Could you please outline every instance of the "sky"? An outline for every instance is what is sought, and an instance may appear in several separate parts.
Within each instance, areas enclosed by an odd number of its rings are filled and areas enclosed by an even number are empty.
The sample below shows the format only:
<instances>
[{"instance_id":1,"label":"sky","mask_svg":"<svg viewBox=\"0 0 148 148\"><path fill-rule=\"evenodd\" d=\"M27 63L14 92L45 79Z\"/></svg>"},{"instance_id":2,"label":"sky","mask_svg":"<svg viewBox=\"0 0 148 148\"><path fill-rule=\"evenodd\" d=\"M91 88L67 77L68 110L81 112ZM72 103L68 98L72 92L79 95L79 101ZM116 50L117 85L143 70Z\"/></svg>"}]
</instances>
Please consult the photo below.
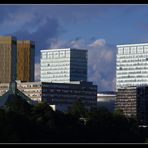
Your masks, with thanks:
<instances>
[{"instance_id":1,"label":"sky","mask_svg":"<svg viewBox=\"0 0 148 148\"><path fill-rule=\"evenodd\" d=\"M116 45L120 44L147 43L148 41L148 5L146 4L102 4L27 4L29 5L23 4L24 5L14 4L10 5L0 5L0 35L11 35L16 36L19 40L23 39L36 41L35 42L36 47L35 52L35 80L38 81L40 80L40 49L59 48L73 48L88 49L88 81L92 81L96 85L98 86L98 91L115 91L116 55L117 50Z\"/></svg>"}]
</instances>

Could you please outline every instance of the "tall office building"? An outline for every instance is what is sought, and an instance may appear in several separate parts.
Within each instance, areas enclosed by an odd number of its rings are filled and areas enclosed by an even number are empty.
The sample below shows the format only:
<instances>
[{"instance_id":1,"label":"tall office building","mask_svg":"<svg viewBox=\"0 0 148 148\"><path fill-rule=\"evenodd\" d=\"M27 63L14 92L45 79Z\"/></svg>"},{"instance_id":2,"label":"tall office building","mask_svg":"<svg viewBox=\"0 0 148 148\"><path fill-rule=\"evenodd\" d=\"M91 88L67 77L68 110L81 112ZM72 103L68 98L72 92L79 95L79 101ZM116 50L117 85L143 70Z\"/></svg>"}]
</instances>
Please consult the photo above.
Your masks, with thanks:
<instances>
[{"instance_id":1,"label":"tall office building","mask_svg":"<svg viewBox=\"0 0 148 148\"><path fill-rule=\"evenodd\" d=\"M16 38L12 36L0 36L0 83L8 83L12 81L16 80L16 68L17 56L16 58L17 51Z\"/></svg>"},{"instance_id":2,"label":"tall office building","mask_svg":"<svg viewBox=\"0 0 148 148\"><path fill-rule=\"evenodd\" d=\"M30 82L30 81L34 81L34 72L35 68L34 70L35 58L35 43L33 41L27 40L17 40L17 80L25 81Z\"/></svg>"},{"instance_id":3,"label":"tall office building","mask_svg":"<svg viewBox=\"0 0 148 148\"><path fill-rule=\"evenodd\" d=\"M87 81L87 50L74 49L68 48L64 48L66 49L55 49L41 50L41 81L44 82L59 82L59 83L75 81Z\"/></svg>"},{"instance_id":4,"label":"tall office building","mask_svg":"<svg viewBox=\"0 0 148 148\"><path fill-rule=\"evenodd\" d=\"M148 43L144 43L146 44L133 44L121 45L117 45L118 50L116 62L116 90L120 88L123 88L127 86L138 86L146 84L148 84Z\"/></svg>"}]
</instances>

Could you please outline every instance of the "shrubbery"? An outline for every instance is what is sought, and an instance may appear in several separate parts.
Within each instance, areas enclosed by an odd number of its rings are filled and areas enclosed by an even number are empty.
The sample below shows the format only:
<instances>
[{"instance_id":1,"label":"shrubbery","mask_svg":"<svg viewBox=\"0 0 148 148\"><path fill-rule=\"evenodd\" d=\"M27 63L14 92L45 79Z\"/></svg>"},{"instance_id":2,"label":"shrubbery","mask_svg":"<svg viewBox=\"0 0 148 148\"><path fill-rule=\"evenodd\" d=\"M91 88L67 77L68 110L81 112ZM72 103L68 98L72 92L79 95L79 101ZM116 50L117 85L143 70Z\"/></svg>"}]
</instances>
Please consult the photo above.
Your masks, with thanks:
<instances>
[{"instance_id":1,"label":"shrubbery","mask_svg":"<svg viewBox=\"0 0 148 148\"><path fill-rule=\"evenodd\" d=\"M129 119L124 117L118 110L113 113L109 112L107 109L103 108L93 109L88 111L84 107L80 100L76 101L72 107L71 107L67 113L63 113L59 111L54 112L49 105L45 103L40 103L34 106L31 105L16 96L12 96L12 98L7 102L5 107L0 110L0 143L7 142L12 142L23 143L21 142L34 143L54 143L67 143L71 142L75 143L89 143L93 142L98 143L122 143L126 142L135 143L142 143L147 141L148 133L148 129L139 128L137 123L135 119Z\"/></svg>"}]
</instances>

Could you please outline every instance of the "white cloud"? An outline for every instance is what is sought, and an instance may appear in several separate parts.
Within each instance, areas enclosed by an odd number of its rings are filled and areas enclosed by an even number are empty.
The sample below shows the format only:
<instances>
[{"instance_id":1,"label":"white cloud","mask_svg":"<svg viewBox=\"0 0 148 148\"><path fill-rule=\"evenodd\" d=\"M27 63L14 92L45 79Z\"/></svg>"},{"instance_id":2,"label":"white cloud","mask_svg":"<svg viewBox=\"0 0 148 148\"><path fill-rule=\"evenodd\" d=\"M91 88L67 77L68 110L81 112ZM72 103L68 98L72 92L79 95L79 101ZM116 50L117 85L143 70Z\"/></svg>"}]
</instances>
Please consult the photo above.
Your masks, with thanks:
<instances>
[{"instance_id":1,"label":"white cloud","mask_svg":"<svg viewBox=\"0 0 148 148\"><path fill-rule=\"evenodd\" d=\"M111 51L107 51L106 56L105 54L105 59L109 61L112 61L113 57L113 52Z\"/></svg>"},{"instance_id":2,"label":"white cloud","mask_svg":"<svg viewBox=\"0 0 148 148\"><path fill-rule=\"evenodd\" d=\"M60 48L65 47L63 46L67 43L63 40L60 40L56 38L52 39L47 40L47 44L51 45L50 46L50 48Z\"/></svg>"},{"instance_id":3,"label":"white cloud","mask_svg":"<svg viewBox=\"0 0 148 148\"><path fill-rule=\"evenodd\" d=\"M106 42L104 39L97 39L97 40L90 44L88 45L91 47L95 48L99 46L104 46Z\"/></svg>"},{"instance_id":4,"label":"white cloud","mask_svg":"<svg viewBox=\"0 0 148 148\"><path fill-rule=\"evenodd\" d=\"M115 90L114 87L115 89L113 82L114 84L113 78L114 80L115 70L115 48L107 43L104 39L98 39L96 40L90 44L88 44L88 48L89 52L88 57L88 79L89 81L93 81L97 86L98 84L98 90Z\"/></svg>"},{"instance_id":5,"label":"white cloud","mask_svg":"<svg viewBox=\"0 0 148 148\"><path fill-rule=\"evenodd\" d=\"M85 43L84 39L80 39L82 38L73 40L69 43L71 47L76 48L84 48Z\"/></svg>"},{"instance_id":6,"label":"white cloud","mask_svg":"<svg viewBox=\"0 0 148 148\"><path fill-rule=\"evenodd\" d=\"M53 38L55 39L51 39L47 41L50 46L50 48L84 48L85 46L85 40L80 38L75 38L77 39L67 41L58 39L59 38Z\"/></svg>"}]
</instances>

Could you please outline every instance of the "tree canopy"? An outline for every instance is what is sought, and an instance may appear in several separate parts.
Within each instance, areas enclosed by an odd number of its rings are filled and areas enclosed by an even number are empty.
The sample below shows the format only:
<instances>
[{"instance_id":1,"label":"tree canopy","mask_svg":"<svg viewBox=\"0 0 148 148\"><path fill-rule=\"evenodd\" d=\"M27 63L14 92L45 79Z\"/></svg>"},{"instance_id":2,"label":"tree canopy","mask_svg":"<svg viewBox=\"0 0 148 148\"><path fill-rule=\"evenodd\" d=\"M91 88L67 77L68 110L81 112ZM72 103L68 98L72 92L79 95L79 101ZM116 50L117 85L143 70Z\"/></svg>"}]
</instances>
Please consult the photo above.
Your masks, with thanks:
<instances>
[{"instance_id":1,"label":"tree canopy","mask_svg":"<svg viewBox=\"0 0 148 148\"><path fill-rule=\"evenodd\" d=\"M126 142L126 143L130 142L134 143L135 142L147 142L148 134L148 128L143 129L138 126L136 119L132 118L126 118L120 111L116 111L113 113L109 112L106 108L94 108L90 110L87 110L81 100L77 100L71 107L67 113L65 113L58 111L53 111L51 107L45 102L40 103L33 106L22 100L18 97L14 96L11 96L11 100L7 102L5 107L0 109L0 142L15 142L20 143L24 142L31 143L43 143L41 142L48 143L52 142L56 143L61 142L67 143L72 142L80 143L95 142L100 143L98 142L112 143L110 142L117 143ZM85 119L86 122L82 122L82 118Z\"/></svg>"}]
</instances>

